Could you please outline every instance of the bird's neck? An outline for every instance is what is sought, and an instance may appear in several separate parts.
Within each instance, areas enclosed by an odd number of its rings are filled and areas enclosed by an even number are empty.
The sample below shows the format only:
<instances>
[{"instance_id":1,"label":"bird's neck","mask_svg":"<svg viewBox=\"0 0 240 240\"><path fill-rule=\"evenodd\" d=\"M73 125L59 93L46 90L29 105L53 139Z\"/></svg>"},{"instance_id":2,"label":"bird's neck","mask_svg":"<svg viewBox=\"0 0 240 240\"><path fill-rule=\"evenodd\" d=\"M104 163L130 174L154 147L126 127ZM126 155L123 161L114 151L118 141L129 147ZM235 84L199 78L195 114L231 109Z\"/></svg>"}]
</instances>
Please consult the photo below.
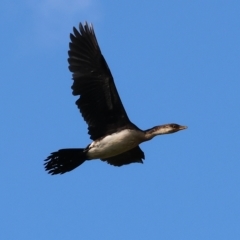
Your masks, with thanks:
<instances>
[{"instance_id":1,"label":"bird's neck","mask_svg":"<svg viewBox=\"0 0 240 240\"><path fill-rule=\"evenodd\" d=\"M168 132L165 127L160 125L161 126L156 126L152 128L148 129L144 131L145 137L145 141L151 140L154 137L158 135L161 135L169 133Z\"/></svg>"}]
</instances>

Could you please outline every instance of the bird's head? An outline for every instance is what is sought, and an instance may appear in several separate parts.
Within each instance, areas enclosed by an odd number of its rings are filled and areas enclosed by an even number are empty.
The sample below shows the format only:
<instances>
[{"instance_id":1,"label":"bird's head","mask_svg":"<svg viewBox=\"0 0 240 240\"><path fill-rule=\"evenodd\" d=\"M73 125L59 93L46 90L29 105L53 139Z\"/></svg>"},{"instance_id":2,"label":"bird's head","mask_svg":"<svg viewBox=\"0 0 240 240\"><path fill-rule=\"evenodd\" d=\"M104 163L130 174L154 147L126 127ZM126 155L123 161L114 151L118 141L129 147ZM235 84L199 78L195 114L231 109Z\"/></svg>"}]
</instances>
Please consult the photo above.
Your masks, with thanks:
<instances>
[{"instance_id":1,"label":"bird's head","mask_svg":"<svg viewBox=\"0 0 240 240\"><path fill-rule=\"evenodd\" d=\"M187 129L187 126L182 126L178 124L172 123L170 124L165 124L158 127L161 134L167 134L174 133L181 130Z\"/></svg>"}]
</instances>

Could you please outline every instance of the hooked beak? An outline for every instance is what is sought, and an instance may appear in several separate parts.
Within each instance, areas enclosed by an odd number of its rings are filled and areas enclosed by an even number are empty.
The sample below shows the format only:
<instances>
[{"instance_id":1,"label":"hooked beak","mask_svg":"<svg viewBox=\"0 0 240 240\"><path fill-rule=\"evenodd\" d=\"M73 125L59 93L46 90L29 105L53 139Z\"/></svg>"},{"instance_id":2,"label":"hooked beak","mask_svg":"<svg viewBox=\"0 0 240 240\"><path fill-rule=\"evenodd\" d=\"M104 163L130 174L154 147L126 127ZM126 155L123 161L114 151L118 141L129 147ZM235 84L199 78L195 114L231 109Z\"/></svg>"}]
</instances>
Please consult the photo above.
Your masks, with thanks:
<instances>
[{"instance_id":1,"label":"hooked beak","mask_svg":"<svg viewBox=\"0 0 240 240\"><path fill-rule=\"evenodd\" d=\"M179 130L183 130L189 128L186 126L181 126L180 125Z\"/></svg>"}]
</instances>

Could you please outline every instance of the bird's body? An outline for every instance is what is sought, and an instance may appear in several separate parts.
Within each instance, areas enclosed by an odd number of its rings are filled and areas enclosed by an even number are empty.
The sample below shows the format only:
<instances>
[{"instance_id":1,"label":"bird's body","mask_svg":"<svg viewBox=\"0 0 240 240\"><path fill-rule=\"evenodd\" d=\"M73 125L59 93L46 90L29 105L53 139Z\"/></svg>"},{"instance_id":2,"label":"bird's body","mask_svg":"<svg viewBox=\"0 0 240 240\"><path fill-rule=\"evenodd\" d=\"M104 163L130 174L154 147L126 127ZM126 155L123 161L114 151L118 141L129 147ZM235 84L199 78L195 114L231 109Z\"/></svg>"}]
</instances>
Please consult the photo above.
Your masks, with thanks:
<instances>
[{"instance_id":1,"label":"bird's body","mask_svg":"<svg viewBox=\"0 0 240 240\"><path fill-rule=\"evenodd\" d=\"M112 165L119 166L136 162L143 163L144 155L138 144L149 140L158 135L172 133L187 128L176 124L168 124L157 126L148 130L144 131L135 126L129 119L119 96L110 71L98 45L92 25L84 24L83 26L80 22L79 30L73 29L74 34L70 34L71 41L69 45L69 68L73 75L73 95L79 95L80 97L76 103L84 119L87 122L90 138L94 141L85 148L73 149L61 149L53 153L46 159L45 168L51 174L61 174L72 170L87 160L96 159L100 159L107 162Z\"/></svg>"},{"instance_id":2,"label":"bird's body","mask_svg":"<svg viewBox=\"0 0 240 240\"><path fill-rule=\"evenodd\" d=\"M88 147L88 151L87 156L91 159L98 159L96 158L104 159L118 155L131 149L137 146L143 141L144 137L144 136L143 132L131 129L125 129L115 133L106 136L101 139L95 141L91 143Z\"/></svg>"}]
</instances>

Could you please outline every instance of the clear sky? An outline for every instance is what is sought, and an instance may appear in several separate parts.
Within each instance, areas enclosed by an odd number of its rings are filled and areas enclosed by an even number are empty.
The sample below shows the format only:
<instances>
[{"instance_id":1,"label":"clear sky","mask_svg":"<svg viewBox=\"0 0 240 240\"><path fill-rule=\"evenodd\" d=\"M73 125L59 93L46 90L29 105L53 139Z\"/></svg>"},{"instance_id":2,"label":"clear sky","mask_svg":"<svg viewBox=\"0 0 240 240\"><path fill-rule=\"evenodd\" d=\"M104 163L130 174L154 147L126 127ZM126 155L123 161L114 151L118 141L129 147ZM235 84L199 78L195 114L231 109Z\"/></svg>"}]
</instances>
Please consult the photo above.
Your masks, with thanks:
<instances>
[{"instance_id":1,"label":"clear sky","mask_svg":"<svg viewBox=\"0 0 240 240\"><path fill-rule=\"evenodd\" d=\"M186 0L152 1L72 0L12 1L2 0L0 4L0 27L1 31L0 64L1 85L0 90L0 159L1 163L0 174L0 239L13 240L44 239L73 240L77 239L96 240L143 240L147 239L182 240L240 240L240 49L240 1ZM187 130L165 136L161 136L141 145L146 157L144 164L134 164L118 168L97 160L85 163L73 171L63 175L51 176L44 171L43 162L50 152L69 147L85 147L90 143L86 124L79 113L70 89L72 82L67 61L69 34L80 21L93 22L99 44L114 77L117 88L129 117L142 130L161 124L173 122L189 126Z\"/></svg>"}]
</instances>

